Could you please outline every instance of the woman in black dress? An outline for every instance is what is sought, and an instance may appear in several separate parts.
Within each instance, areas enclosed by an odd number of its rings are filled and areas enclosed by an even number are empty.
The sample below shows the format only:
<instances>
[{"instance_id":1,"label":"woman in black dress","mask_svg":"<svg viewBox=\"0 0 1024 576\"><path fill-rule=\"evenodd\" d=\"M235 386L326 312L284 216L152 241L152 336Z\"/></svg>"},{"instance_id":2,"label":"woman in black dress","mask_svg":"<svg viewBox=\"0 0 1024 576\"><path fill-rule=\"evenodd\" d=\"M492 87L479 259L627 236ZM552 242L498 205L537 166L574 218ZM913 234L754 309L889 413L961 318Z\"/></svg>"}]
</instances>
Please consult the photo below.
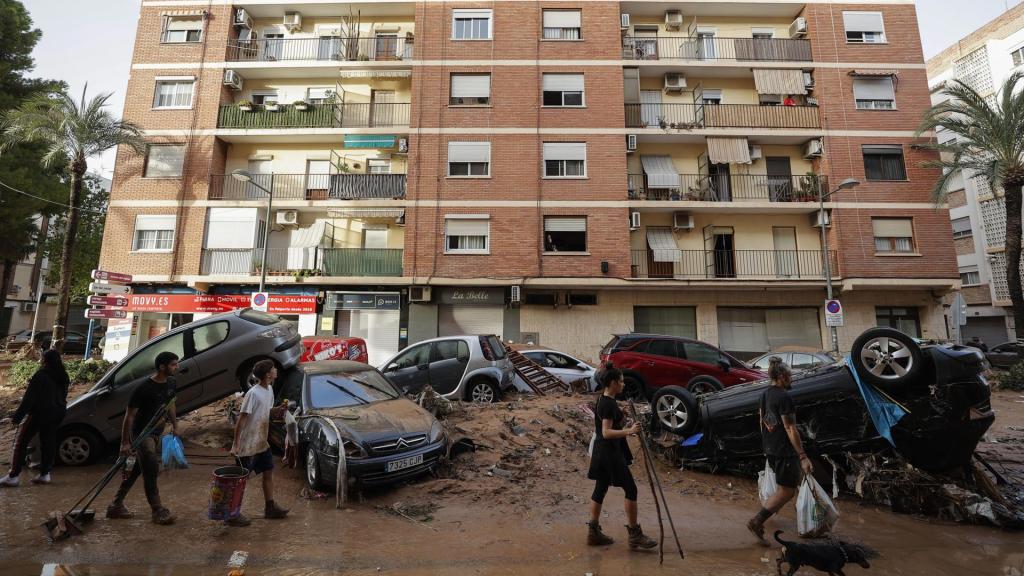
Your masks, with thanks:
<instances>
[{"instance_id":1,"label":"woman in black dress","mask_svg":"<svg viewBox=\"0 0 1024 576\"><path fill-rule=\"evenodd\" d=\"M624 430L625 418L615 399L624 389L623 373L609 362L598 378L604 392L598 398L595 408L595 432L588 478L596 482L590 504L590 517L587 544L593 546L602 546L612 544L613 540L602 532L599 522L603 501L610 486L623 488L625 495L625 510L630 549L649 549L658 545L654 540L644 535L637 521L637 486L628 467L633 458L626 437L640 432L639 423Z\"/></svg>"},{"instance_id":2,"label":"woman in black dress","mask_svg":"<svg viewBox=\"0 0 1024 576\"><path fill-rule=\"evenodd\" d=\"M59 352L55 350L47 350L42 354L39 370L31 377L21 403L12 418L12 422L19 426L9 473L0 479L0 487L17 487L20 482L20 476L26 457L26 449L31 438L38 434L42 457L39 474L32 482L38 484L49 484L51 480L50 472L54 464L57 446L57 430L65 414L68 391L70 382Z\"/></svg>"}]
</instances>

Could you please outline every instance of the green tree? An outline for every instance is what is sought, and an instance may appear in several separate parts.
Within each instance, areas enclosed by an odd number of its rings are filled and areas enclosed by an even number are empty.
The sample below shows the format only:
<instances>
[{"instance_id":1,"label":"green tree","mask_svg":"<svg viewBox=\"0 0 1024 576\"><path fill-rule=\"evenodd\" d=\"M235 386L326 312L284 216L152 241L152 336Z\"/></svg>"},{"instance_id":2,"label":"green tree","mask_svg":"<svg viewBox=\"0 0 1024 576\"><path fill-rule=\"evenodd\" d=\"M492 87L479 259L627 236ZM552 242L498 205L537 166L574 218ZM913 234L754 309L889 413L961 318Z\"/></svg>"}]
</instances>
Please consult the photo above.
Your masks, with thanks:
<instances>
[{"instance_id":1,"label":"green tree","mask_svg":"<svg viewBox=\"0 0 1024 576\"><path fill-rule=\"evenodd\" d=\"M1016 90L1024 75L1018 71L1006 79L994 101L989 101L966 83L958 80L948 81L942 92L949 100L934 106L927 111L917 134L940 129L956 137L945 143L933 143L928 146L940 152L941 160L927 162L925 166L943 168L943 173L934 186L933 199L938 203L944 200L951 180L958 171L966 177L985 178L996 191L1001 189L1005 200L1005 249L1007 265L1006 274L1018 344L1024 347L1024 289L1021 282L1022 210L1022 188L1024 184L1024 91Z\"/></svg>"},{"instance_id":2,"label":"green tree","mask_svg":"<svg viewBox=\"0 0 1024 576\"><path fill-rule=\"evenodd\" d=\"M89 293L88 286L91 281L91 271L98 266L109 194L102 184L100 177L88 172L84 177L82 202L78 237L76 241L72 261L71 302L82 302ZM51 262L61 261L63 245L63 231L66 227L66 215L60 215L54 219L49 228L49 232L45 242L45 254ZM60 280L60 269L50 266L46 280L47 285L55 285Z\"/></svg>"}]
</instances>

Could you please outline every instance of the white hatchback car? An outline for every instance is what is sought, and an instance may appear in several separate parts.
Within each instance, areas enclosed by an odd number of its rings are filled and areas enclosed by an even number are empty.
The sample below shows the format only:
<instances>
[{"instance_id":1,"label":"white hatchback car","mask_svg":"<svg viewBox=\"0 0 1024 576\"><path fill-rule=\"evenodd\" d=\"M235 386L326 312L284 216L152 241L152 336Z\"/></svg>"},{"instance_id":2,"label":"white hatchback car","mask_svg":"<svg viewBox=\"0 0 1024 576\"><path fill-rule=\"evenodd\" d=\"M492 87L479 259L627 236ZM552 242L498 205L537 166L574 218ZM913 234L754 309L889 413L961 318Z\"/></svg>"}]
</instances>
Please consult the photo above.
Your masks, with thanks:
<instances>
[{"instance_id":1,"label":"white hatchback car","mask_svg":"<svg viewBox=\"0 0 1024 576\"><path fill-rule=\"evenodd\" d=\"M428 383L438 394L451 399L462 399L478 402L498 402L502 392L512 386L514 373L504 345L498 337L493 335L441 337L413 344L386 361L379 368L388 380L405 393L416 393Z\"/></svg>"},{"instance_id":2,"label":"white hatchback car","mask_svg":"<svg viewBox=\"0 0 1024 576\"><path fill-rule=\"evenodd\" d=\"M568 384L581 380L587 380L588 390L592 391L596 389L595 368L586 363L560 351L545 349L533 349L520 351L523 355L540 366L550 374ZM517 375L517 387L521 388L526 386Z\"/></svg>"}]
</instances>

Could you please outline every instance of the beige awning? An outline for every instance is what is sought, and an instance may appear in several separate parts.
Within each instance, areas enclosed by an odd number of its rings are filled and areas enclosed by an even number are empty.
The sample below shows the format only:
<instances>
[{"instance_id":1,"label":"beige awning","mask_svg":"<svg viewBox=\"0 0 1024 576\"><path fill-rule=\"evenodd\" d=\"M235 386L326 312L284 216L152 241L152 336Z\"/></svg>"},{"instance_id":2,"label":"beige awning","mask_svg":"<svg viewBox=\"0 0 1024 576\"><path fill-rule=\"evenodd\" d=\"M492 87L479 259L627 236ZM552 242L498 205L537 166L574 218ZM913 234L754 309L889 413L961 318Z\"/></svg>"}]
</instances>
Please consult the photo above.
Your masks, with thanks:
<instances>
[{"instance_id":1,"label":"beige awning","mask_svg":"<svg viewBox=\"0 0 1024 576\"><path fill-rule=\"evenodd\" d=\"M798 69L753 69L756 90L759 94L782 95L807 94L802 70Z\"/></svg>"},{"instance_id":2,"label":"beige awning","mask_svg":"<svg viewBox=\"0 0 1024 576\"><path fill-rule=\"evenodd\" d=\"M747 138L738 137L707 137L708 156L709 162L716 164L728 164L732 163L743 164L751 164L751 160Z\"/></svg>"},{"instance_id":3,"label":"beige awning","mask_svg":"<svg viewBox=\"0 0 1024 576\"><path fill-rule=\"evenodd\" d=\"M353 218L357 219L364 218L398 218L404 216L405 210L401 208L396 208L360 209L357 208L353 209L332 209L328 210L329 216L333 218Z\"/></svg>"},{"instance_id":4,"label":"beige awning","mask_svg":"<svg viewBox=\"0 0 1024 576\"><path fill-rule=\"evenodd\" d=\"M340 78L411 78L411 71L405 70L344 70L340 72Z\"/></svg>"}]
</instances>

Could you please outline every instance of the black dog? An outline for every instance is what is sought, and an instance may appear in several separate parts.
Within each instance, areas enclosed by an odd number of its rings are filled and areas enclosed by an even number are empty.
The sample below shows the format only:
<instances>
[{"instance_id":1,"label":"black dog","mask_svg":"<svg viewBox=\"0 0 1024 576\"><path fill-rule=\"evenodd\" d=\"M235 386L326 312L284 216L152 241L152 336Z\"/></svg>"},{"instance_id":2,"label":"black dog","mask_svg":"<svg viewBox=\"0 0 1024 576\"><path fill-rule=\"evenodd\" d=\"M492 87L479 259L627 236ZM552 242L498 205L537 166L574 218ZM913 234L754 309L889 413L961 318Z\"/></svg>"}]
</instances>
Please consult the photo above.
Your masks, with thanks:
<instances>
[{"instance_id":1,"label":"black dog","mask_svg":"<svg viewBox=\"0 0 1024 576\"><path fill-rule=\"evenodd\" d=\"M789 570L786 576L793 576L800 567L806 565L827 573L833 576L845 576L842 568L848 563L855 563L866 569L871 568L868 559L878 556L875 551L862 545L850 544L841 541L823 542L808 544L785 541L779 537L784 532L780 530L774 533L774 537L783 547L782 556L777 560L778 572L782 576L782 563L788 563Z\"/></svg>"}]
</instances>

